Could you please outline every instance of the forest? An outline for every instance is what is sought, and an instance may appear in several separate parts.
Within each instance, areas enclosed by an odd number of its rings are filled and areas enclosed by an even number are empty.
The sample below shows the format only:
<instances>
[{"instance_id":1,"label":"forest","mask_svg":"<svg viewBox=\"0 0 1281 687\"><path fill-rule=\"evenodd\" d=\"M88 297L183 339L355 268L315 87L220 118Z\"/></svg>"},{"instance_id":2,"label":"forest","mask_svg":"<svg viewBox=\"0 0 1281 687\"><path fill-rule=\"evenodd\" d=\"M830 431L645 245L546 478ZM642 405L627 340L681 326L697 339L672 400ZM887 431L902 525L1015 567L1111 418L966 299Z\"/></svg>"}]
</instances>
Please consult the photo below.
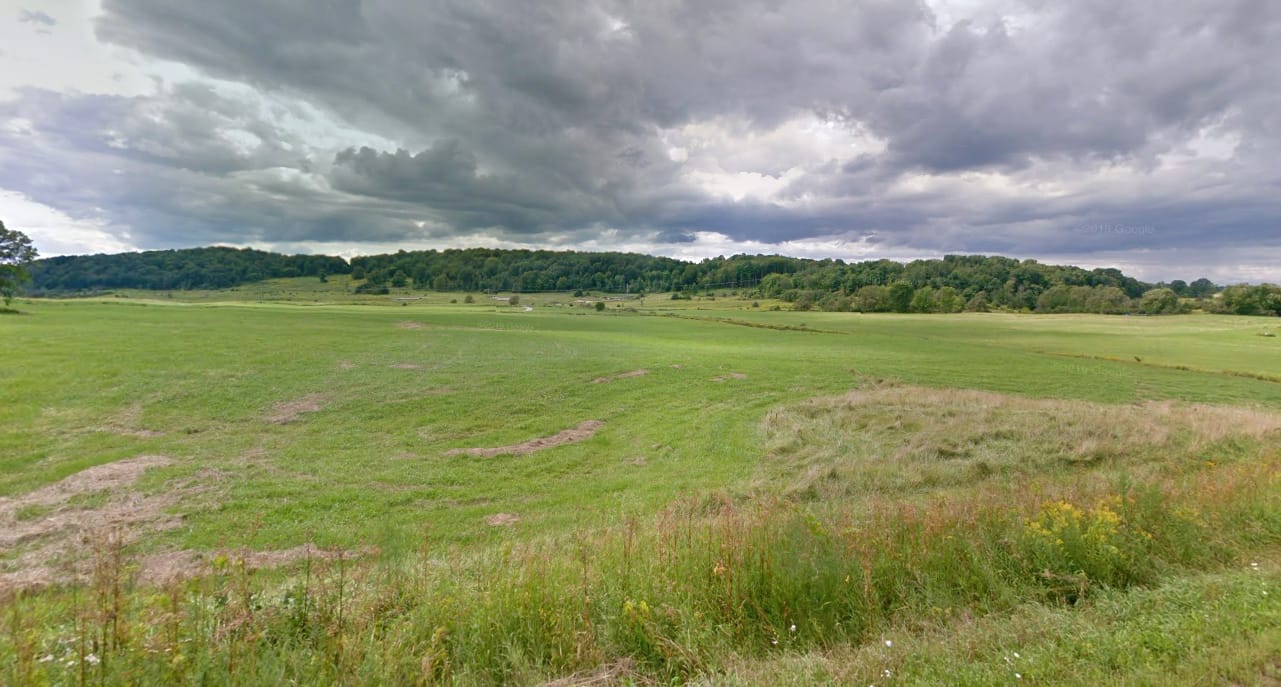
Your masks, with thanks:
<instances>
[{"instance_id":1,"label":"forest","mask_svg":"<svg viewBox=\"0 0 1281 687\"><path fill-rule=\"evenodd\" d=\"M720 290L784 301L797 310L884 312L956 312L994 309L1050 313L1169 314L1187 310L1190 301L1203 300L1205 309L1238 314L1281 315L1281 288L1270 285L1220 287L1206 278L1158 283L1142 282L1114 268L1087 269L998 256L952 255L903 263L883 259L848 263L838 259L815 260L774 255L738 255L691 262L632 253L488 249L484 248L410 251L345 259L318 255L283 255L251 249L209 247L106 255L55 257L34 262L32 269L34 295L63 295L123 289L181 290L226 288L266 279L351 274L355 293L388 293L391 289L463 292L598 292L618 294L672 293L672 298L688 298Z\"/></svg>"},{"instance_id":2,"label":"forest","mask_svg":"<svg viewBox=\"0 0 1281 687\"><path fill-rule=\"evenodd\" d=\"M259 250L222 247L198 248L80 256L61 256L37 260L31 264L32 292L37 295L54 295L122 289L173 290L220 289L272 278L330 275L350 273L350 266L343 258L318 255L283 255Z\"/></svg>"}]
</instances>

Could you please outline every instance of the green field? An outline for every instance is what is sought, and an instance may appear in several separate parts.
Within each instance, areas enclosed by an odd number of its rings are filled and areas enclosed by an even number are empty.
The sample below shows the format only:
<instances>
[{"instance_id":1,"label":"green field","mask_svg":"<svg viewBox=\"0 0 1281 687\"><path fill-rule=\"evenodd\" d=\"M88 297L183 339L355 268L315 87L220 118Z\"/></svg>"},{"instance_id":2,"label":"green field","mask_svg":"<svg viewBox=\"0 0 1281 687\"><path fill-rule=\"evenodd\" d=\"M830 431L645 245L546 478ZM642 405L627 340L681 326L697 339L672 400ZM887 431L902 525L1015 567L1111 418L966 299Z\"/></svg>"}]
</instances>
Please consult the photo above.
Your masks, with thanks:
<instances>
[{"instance_id":1,"label":"green field","mask_svg":"<svg viewBox=\"0 0 1281 687\"><path fill-rule=\"evenodd\" d=\"M1281 338L1273 319L1214 316L871 315L782 311L732 295L678 302L660 295L609 301L602 312L566 294L523 295L515 308L480 295L434 294L415 300L349 296L336 278L326 285L289 279L230 291L18 303L23 314L0 316L0 523L15 534L0 540L0 588L6 590L0 680L11 684L298 683L633 684L1010 684L1014 673L1038 683L1275 683L1281 668L1281 413ZM595 434L527 453L458 454L550 437L592 420ZM154 566L167 557L204 562L163 581ZM318 547L270 566L259 552L296 552Z\"/></svg>"}]
</instances>

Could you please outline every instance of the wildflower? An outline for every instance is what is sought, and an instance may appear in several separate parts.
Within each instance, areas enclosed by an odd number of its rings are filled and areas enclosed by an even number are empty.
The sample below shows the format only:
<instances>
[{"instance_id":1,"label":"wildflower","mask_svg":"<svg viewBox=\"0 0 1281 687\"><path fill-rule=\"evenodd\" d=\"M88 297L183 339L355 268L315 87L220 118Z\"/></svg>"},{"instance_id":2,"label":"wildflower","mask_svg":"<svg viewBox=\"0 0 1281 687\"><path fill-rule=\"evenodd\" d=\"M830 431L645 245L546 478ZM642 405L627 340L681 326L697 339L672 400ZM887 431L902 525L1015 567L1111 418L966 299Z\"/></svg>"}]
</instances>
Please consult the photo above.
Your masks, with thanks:
<instances>
[{"instance_id":1,"label":"wildflower","mask_svg":"<svg viewBox=\"0 0 1281 687\"><path fill-rule=\"evenodd\" d=\"M37 660L40 663L46 663L51 662L54 658L53 654L48 654Z\"/></svg>"},{"instance_id":2,"label":"wildflower","mask_svg":"<svg viewBox=\"0 0 1281 687\"><path fill-rule=\"evenodd\" d=\"M1017 652L1013 652L1013 655L1015 659L1021 658L1020 654Z\"/></svg>"},{"instance_id":3,"label":"wildflower","mask_svg":"<svg viewBox=\"0 0 1281 687\"><path fill-rule=\"evenodd\" d=\"M100 663L100 659L95 653L91 653L85 656L84 660L91 665L96 665Z\"/></svg>"},{"instance_id":4,"label":"wildflower","mask_svg":"<svg viewBox=\"0 0 1281 687\"><path fill-rule=\"evenodd\" d=\"M1015 675L1016 679L1022 679L1022 675L1021 674L1016 672L1014 675Z\"/></svg>"},{"instance_id":5,"label":"wildflower","mask_svg":"<svg viewBox=\"0 0 1281 687\"><path fill-rule=\"evenodd\" d=\"M884 640L884 644L888 649L888 647L892 647L893 645L892 641L887 639L888 640Z\"/></svg>"},{"instance_id":6,"label":"wildflower","mask_svg":"<svg viewBox=\"0 0 1281 687\"><path fill-rule=\"evenodd\" d=\"M889 678L893 675L892 674L891 670L887 668L883 670L883 674L882 672L883 677Z\"/></svg>"},{"instance_id":7,"label":"wildflower","mask_svg":"<svg viewBox=\"0 0 1281 687\"><path fill-rule=\"evenodd\" d=\"M797 628L795 624L791 624L789 630L789 632L794 633L796 632Z\"/></svg>"}]
</instances>

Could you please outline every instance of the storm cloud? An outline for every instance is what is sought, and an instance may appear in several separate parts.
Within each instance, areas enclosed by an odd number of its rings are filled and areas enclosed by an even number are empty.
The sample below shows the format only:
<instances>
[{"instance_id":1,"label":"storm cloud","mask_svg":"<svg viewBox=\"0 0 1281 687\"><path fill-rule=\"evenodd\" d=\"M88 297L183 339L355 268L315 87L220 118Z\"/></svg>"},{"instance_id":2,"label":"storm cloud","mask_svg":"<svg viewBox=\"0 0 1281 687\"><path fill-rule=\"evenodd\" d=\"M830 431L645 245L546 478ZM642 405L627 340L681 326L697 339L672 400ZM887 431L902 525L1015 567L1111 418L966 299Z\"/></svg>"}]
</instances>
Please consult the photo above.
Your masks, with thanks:
<instances>
[{"instance_id":1,"label":"storm cloud","mask_svg":"<svg viewBox=\"0 0 1281 687\"><path fill-rule=\"evenodd\" d=\"M482 244L637 249L682 256L743 250L843 257L904 257L980 252L1131 268L1150 278L1281 279L1281 167L1281 73L1281 5L1267 0L1140 2L943 1L571 2L280 0L201 3L178 0L106 0L92 24L96 37L153 84L132 93L44 88L37 78L0 103L0 187L77 218L96 218L140 248L207 244L374 247Z\"/></svg>"}]
</instances>

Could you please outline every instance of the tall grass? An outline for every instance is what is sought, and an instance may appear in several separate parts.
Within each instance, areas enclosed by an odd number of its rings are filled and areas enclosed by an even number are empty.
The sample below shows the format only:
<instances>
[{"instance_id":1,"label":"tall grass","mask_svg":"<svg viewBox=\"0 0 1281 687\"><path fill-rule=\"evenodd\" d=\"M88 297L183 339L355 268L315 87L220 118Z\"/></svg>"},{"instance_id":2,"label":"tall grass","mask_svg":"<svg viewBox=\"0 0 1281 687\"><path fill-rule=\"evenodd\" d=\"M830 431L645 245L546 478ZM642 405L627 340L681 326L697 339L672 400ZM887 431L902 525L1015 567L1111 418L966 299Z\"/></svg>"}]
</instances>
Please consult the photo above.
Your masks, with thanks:
<instances>
[{"instance_id":1,"label":"tall grass","mask_svg":"<svg viewBox=\"0 0 1281 687\"><path fill-rule=\"evenodd\" d=\"M392 561L309 560L288 576L260 575L229 555L208 578L157 588L132 586L128 563L111 547L99 552L99 571L89 588L9 599L0 651L7 684L131 684L138 683L525 684L606 667L639 682L683 681L721 669L727 659L862 643L893 626L932 626L959 616L1000 612L1031 601L1068 606L1100 592L1149 585L1185 571L1218 568L1249 552L1281 542L1281 463L1275 455L1146 484L1117 483L1106 489L1073 486L943 498L925 505L880 500L870 508L830 508L821 512L797 502L709 496L681 500L648 521L486 550L421 551Z\"/></svg>"}]
</instances>

